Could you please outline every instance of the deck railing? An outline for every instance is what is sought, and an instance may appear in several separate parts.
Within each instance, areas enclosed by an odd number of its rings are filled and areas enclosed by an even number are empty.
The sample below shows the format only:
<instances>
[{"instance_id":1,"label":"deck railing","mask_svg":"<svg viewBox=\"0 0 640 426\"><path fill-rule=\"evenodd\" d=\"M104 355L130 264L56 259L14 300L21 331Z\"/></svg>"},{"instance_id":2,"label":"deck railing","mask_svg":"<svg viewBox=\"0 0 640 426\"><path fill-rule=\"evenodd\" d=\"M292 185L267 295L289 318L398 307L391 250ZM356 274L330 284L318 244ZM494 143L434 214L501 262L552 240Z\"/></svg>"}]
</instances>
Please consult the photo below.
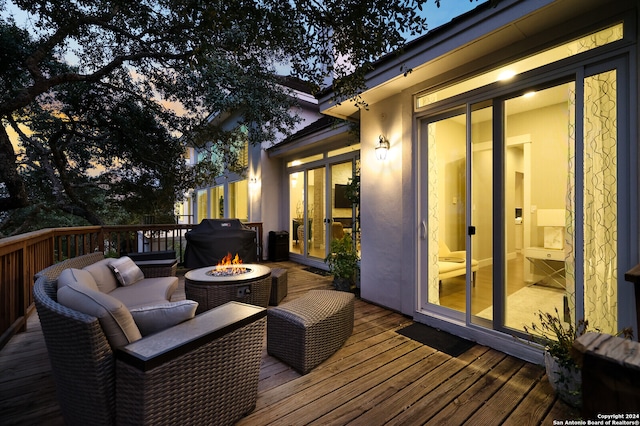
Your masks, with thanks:
<instances>
[{"instance_id":1,"label":"deck railing","mask_svg":"<svg viewBox=\"0 0 640 426\"><path fill-rule=\"evenodd\" d=\"M118 257L127 253L158 251L172 249L176 251L179 264L184 263L184 251L186 247L185 233L197 224L161 224L157 225L95 226L45 229L2 239L0 239L0 349L16 333L24 330L28 316L34 311L32 290L34 273L62 260L93 252L103 252L105 256ZM256 231L258 259L263 260L263 236L262 223L252 222L244 224Z\"/></svg>"}]
</instances>

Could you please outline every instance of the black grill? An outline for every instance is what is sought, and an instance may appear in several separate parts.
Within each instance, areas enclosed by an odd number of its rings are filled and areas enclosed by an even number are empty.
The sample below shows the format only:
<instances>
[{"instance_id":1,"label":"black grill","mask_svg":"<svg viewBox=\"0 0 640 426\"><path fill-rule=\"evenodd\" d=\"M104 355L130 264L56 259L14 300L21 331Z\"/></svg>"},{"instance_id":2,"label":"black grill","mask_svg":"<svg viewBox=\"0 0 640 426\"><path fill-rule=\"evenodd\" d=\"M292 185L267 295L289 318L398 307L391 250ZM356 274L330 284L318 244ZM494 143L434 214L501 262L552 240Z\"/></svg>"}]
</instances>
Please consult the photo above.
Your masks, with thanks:
<instances>
[{"instance_id":1,"label":"black grill","mask_svg":"<svg viewBox=\"0 0 640 426\"><path fill-rule=\"evenodd\" d=\"M215 265L230 252L232 256L238 255L244 263L253 263L257 261L257 249L256 232L243 224L237 219L204 219L199 225L186 233L185 237L187 242L184 261L186 268L200 268Z\"/></svg>"}]
</instances>

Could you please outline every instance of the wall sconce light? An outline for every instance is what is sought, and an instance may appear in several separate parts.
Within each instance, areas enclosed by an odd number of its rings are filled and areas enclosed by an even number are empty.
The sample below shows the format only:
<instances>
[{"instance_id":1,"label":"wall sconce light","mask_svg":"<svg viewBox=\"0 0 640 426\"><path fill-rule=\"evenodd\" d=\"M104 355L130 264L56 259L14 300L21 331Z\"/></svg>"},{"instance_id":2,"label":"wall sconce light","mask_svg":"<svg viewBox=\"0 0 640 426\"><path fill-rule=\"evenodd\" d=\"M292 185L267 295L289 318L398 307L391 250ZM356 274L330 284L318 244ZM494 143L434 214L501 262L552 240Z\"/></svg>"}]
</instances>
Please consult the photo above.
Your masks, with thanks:
<instances>
[{"instance_id":1,"label":"wall sconce light","mask_svg":"<svg viewBox=\"0 0 640 426\"><path fill-rule=\"evenodd\" d=\"M256 177L251 177L249 180L249 186L252 190L256 190L259 188L260 184L259 179Z\"/></svg>"},{"instance_id":2,"label":"wall sconce light","mask_svg":"<svg viewBox=\"0 0 640 426\"><path fill-rule=\"evenodd\" d=\"M375 154L377 159L380 160L385 160L389 149L390 148L390 144L389 142L384 136L380 135L379 138L378 144L375 148Z\"/></svg>"}]
</instances>

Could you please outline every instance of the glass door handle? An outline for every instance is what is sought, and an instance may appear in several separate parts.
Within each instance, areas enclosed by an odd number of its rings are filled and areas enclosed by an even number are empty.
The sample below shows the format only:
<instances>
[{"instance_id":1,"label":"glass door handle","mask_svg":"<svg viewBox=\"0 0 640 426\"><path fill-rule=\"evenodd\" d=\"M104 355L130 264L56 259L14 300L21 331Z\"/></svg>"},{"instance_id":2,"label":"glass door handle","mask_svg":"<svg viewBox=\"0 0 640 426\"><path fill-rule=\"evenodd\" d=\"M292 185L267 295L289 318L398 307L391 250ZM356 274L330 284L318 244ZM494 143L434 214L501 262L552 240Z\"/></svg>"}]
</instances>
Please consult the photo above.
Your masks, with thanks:
<instances>
[{"instance_id":1,"label":"glass door handle","mask_svg":"<svg viewBox=\"0 0 640 426\"><path fill-rule=\"evenodd\" d=\"M420 230L420 238L424 240L426 240L427 234L427 228L426 221L424 220L421 221Z\"/></svg>"}]
</instances>

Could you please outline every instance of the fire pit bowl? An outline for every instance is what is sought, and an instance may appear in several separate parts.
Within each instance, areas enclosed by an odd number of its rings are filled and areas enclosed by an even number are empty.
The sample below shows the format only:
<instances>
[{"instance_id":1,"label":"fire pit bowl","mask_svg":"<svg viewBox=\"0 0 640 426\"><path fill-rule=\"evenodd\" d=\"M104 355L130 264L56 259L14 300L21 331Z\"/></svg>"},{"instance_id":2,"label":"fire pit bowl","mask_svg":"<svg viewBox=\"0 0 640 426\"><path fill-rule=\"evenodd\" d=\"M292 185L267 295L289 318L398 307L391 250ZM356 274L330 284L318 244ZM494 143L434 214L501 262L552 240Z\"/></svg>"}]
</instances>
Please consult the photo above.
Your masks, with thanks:
<instances>
[{"instance_id":1,"label":"fire pit bowl","mask_svg":"<svg viewBox=\"0 0 640 426\"><path fill-rule=\"evenodd\" d=\"M227 265L222 267L210 266L189 271L185 275L185 288L186 298L199 303L196 313L200 313L231 301L236 301L264 307L268 307L271 289L271 269L267 266L256 264L243 264L241 265ZM226 269L242 268L245 272L235 273L229 273Z\"/></svg>"}]
</instances>

